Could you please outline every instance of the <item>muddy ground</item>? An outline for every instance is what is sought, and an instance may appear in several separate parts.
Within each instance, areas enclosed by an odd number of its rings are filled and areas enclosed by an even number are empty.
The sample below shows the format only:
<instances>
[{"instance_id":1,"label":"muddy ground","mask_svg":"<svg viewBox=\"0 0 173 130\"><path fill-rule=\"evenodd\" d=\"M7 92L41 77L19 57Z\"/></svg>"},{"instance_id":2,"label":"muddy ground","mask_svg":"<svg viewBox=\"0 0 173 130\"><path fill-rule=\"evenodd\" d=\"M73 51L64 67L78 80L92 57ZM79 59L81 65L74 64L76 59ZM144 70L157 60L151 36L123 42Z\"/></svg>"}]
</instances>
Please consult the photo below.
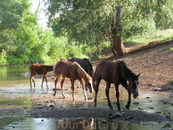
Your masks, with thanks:
<instances>
[{"instance_id":1,"label":"muddy ground","mask_svg":"<svg viewBox=\"0 0 173 130\"><path fill-rule=\"evenodd\" d=\"M161 44L151 48L139 51L132 52L125 55L117 59L117 56L112 56L111 49L105 50L105 57L102 59L105 60L106 59L114 61L119 60L123 60L132 71L137 74L141 74L139 78L139 91L154 91L160 93L165 93L172 97L173 87L170 80L173 80L173 51L170 50L170 47L173 47L173 42L166 42L165 44ZM27 116L36 118L40 117L45 118L56 118L60 119L65 118L92 118L103 119L109 121L111 120L116 121L127 121L136 123L141 122L173 122L170 118L170 113L164 116L156 112L154 113L148 113L140 110L129 110L123 109L123 112L120 112L115 109L111 111L108 107L106 108L95 108L94 106L89 108L81 107L66 108L54 106L53 102L57 100L65 100L61 97L57 97L59 96L54 97L51 95L40 95L36 96L31 96L31 101L40 101L50 103L46 106L42 105L37 105L33 106L32 110L29 111ZM133 49L142 45L132 45L130 44L126 46L128 50ZM53 82L54 78L52 72L48 76L49 82ZM92 62L94 68L102 60L98 61ZM106 82L102 81L100 86L104 87ZM71 96L67 96L67 100L71 100ZM76 99L81 101L81 95ZM66 84L71 84L67 79ZM93 99L91 99L87 102L93 102ZM41 78L40 76L36 78ZM173 104L171 101L170 104ZM124 106L121 107L124 108Z\"/></svg>"}]
</instances>

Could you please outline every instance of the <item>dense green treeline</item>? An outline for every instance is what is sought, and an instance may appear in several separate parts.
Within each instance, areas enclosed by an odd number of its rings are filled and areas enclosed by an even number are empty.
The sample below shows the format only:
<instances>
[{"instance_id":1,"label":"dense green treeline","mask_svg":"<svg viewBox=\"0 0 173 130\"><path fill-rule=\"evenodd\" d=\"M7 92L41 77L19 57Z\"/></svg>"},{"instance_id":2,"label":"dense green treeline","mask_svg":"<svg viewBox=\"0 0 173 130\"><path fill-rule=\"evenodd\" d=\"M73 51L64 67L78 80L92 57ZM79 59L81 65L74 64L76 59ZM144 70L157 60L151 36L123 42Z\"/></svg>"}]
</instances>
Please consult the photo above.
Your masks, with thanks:
<instances>
[{"instance_id":1,"label":"dense green treeline","mask_svg":"<svg viewBox=\"0 0 173 130\"><path fill-rule=\"evenodd\" d=\"M56 61L62 59L68 59L72 57L87 57L87 56L83 54L87 54L89 52L89 48L84 45L75 45L75 43L73 43L69 44L67 38L65 37L56 37L54 36L52 31L48 29L43 29L38 25L37 18L36 14L32 13L30 10L31 4L29 0L0 0L0 66L7 65L19 64L23 64L35 62Z\"/></svg>"},{"instance_id":2,"label":"dense green treeline","mask_svg":"<svg viewBox=\"0 0 173 130\"><path fill-rule=\"evenodd\" d=\"M129 1L121 0L103 0L99 1L79 0L75 1L71 0L43 0L43 2L48 5L47 13L49 14L49 26L53 29L44 29L39 26L38 22L38 16L30 11L31 5L30 0L0 0L0 66L18 64L24 64L36 62L57 61L61 59L68 59L74 57L82 58L86 57L92 59L98 58L102 52L103 48L111 45L116 51L123 47L122 41L125 41L129 39L144 37L148 35L152 35L157 30L171 28L173 27L172 21L173 19L173 2L168 0L163 1L155 0L152 2L147 2L144 0L139 1L127 0Z\"/></svg>"}]
</instances>

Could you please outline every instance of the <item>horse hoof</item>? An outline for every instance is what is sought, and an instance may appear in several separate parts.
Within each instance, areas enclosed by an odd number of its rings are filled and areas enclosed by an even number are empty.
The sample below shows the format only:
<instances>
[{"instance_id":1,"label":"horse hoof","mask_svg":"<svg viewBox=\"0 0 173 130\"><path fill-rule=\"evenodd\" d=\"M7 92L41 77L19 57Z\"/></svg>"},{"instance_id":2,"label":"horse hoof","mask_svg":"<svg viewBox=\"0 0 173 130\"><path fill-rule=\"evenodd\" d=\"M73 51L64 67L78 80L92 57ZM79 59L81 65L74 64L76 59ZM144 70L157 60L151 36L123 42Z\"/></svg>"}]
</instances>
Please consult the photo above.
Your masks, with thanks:
<instances>
[{"instance_id":1,"label":"horse hoof","mask_svg":"<svg viewBox=\"0 0 173 130\"><path fill-rule=\"evenodd\" d=\"M112 105L111 107L110 105L110 109L113 109Z\"/></svg>"},{"instance_id":2,"label":"horse hoof","mask_svg":"<svg viewBox=\"0 0 173 130\"><path fill-rule=\"evenodd\" d=\"M126 109L130 110L129 109L129 106L127 105L126 104Z\"/></svg>"},{"instance_id":3,"label":"horse hoof","mask_svg":"<svg viewBox=\"0 0 173 130\"><path fill-rule=\"evenodd\" d=\"M95 107L95 108L99 108L96 104Z\"/></svg>"},{"instance_id":4,"label":"horse hoof","mask_svg":"<svg viewBox=\"0 0 173 130\"><path fill-rule=\"evenodd\" d=\"M56 94L53 94L54 97Z\"/></svg>"},{"instance_id":5,"label":"horse hoof","mask_svg":"<svg viewBox=\"0 0 173 130\"><path fill-rule=\"evenodd\" d=\"M123 112L123 109L119 108L118 110L121 112Z\"/></svg>"}]
</instances>

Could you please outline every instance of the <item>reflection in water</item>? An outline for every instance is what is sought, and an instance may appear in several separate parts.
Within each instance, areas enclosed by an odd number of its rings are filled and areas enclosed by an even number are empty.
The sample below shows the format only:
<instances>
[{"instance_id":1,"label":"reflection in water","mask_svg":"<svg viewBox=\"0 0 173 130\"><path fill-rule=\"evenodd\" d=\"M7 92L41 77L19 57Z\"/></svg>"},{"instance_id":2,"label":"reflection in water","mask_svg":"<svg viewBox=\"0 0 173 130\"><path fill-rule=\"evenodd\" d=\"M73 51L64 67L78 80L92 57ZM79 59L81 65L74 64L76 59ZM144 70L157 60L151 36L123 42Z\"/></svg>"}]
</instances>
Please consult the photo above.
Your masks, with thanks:
<instances>
[{"instance_id":1,"label":"reflection in water","mask_svg":"<svg viewBox=\"0 0 173 130\"><path fill-rule=\"evenodd\" d=\"M82 129L88 130L92 128L94 128L94 123L93 119L73 119L71 120L67 119L64 119L60 120L56 120L56 125L57 129L69 130L73 130L75 129L80 130L84 130Z\"/></svg>"},{"instance_id":2,"label":"reflection in water","mask_svg":"<svg viewBox=\"0 0 173 130\"><path fill-rule=\"evenodd\" d=\"M20 80L29 79L21 75L23 74L20 73L28 72L29 70L29 66L27 65L23 65L25 66L21 65L21 66L14 66L0 67L0 80Z\"/></svg>"},{"instance_id":3,"label":"reflection in water","mask_svg":"<svg viewBox=\"0 0 173 130\"><path fill-rule=\"evenodd\" d=\"M92 119L73 119L69 120L71 119L56 120L56 126L57 130L61 130L59 129L66 130L116 130L120 128L120 126L118 126L122 123L114 122L108 122L104 121L106 122L100 120L96 120L91 118Z\"/></svg>"},{"instance_id":4,"label":"reflection in water","mask_svg":"<svg viewBox=\"0 0 173 130\"><path fill-rule=\"evenodd\" d=\"M157 130L162 128L166 123L144 123L138 123L120 122L108 122L103 120L95 119L73 119L57 119L59 120L54 119L50 119L40 118L37 119L31 118L20 121L21 120L17 120L10 124L5 127L4 128L4 129L13 130L35 130L140 130Z\"/></svg>"}]
</instances>

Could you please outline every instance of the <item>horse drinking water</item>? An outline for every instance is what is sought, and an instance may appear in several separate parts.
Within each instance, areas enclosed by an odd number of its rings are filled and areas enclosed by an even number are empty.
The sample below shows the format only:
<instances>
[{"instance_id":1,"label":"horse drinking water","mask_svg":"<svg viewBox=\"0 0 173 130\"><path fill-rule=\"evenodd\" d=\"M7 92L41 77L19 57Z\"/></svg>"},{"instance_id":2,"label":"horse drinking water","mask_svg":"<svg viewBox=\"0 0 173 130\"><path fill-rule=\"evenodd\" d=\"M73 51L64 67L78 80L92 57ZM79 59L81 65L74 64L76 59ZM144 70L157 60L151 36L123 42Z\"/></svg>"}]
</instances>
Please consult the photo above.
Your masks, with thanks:
<instances>
[{"instance_id":1,"label":"horse drinking water","mask_svg":"<svg viewBox=\"0 0 173 130\"><path fill-rule=\"evenodd\" d=\"M92 65L89 61L89 60L85 58L81 59L77 58L73 58L67 61L73 62L76 61L85 71L86 73L90 75L90 77L93 77L94 72L93 69ZM85 83L85 87L86 89L89 87L86 87L90 85L87 83Z\"/></svg>"},{"instance_id":2,"label":"horse drinking water","mask_svg":"<svg viewBox=\"0 0 173 130\"><path fill-rule=\"evenodd\" d=\"M44 79L45 79L47 87L48 90L47 77L48 72L53 71L53 65L46 65L32 64L30 67L30 74L31 72L30 79L30 86L32 89L32 80L34 84L34 88L35 87L35 83L34 78L36 75L43 75L43 77L41 86L43 89L43 85Z\"/></svg>"},{"instance_id":3,"label":"horse drinking water","mask_svg":"<svg viewBox=\"0 0 173 130\"><path fill-rule=\"evenodd\" d=\"M138 75L134 74L126 65L123 61L111 62L113 61L102 61L97 65L93 79L94 83L95 94L95 98L94 103L95 101L95 106L97 106L97 98L98 88L101 80L103 79L106 83L106 89L105 91L107 99L108 105L111 108L109 109L113 109L111 102L110 103L109 92L110 84L113 83L114 83L116 92L117 104L118 110L122 111L121 110L119 100L119 92L118 88L119 84L120 84L125 87L125 88L128 92L128 101L126 107L128 109L129 109L131 101L131 93L132 93L134 98L135 98L139 95L138 92L138 78L140 74ZM128 80L128 85L127 83Z\"/></svg>"},{"instance_id":4,"label":"horse drinking water","mask_svg":"<svg viewBox=\"0 0 173 130\"><path fill-rule=\"evenodd\" d=\"M92 84L92 79L84 70L77 62L71 62L66 60L62 60L54 64L53 69L54 74L56 78L55 81L55 87L53 96L54 95L55 97L56 93L56 86L59 78L62 77L61 86L63 98L65 98L64 92L63 91L63 87L65 79L66 78L70 78L71 80L72 88L71 86L72 92L73 100L75 100L74 95L74 84L75 80L79 80L82 86L84 93L85 100L87 100L87 97L85 89L83 83L82 79L86 82L84 83L88 83L89 84L88 88L89 87L90 92L92 92L93 85Z\"/></svg>"}]
</instances>

